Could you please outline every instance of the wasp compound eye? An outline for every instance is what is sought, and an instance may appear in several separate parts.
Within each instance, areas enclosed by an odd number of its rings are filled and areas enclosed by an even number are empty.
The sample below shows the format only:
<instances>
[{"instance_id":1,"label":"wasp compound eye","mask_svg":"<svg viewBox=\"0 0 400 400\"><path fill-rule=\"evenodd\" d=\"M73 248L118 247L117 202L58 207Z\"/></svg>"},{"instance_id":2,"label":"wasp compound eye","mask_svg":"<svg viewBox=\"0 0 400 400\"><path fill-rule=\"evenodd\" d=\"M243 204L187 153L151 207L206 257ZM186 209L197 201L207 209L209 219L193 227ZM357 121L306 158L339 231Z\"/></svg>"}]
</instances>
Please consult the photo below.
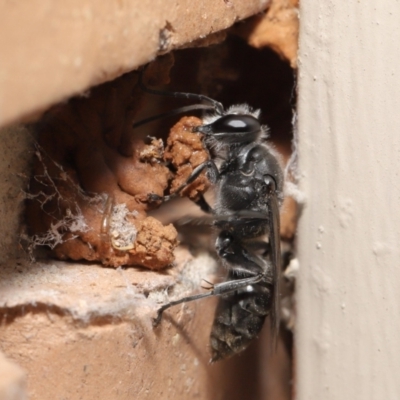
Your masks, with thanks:
<instances>
[{"instance_id":1,"label":"wasp compound eye","mask_svg":"<svg viewBox=\"0 0 400 400\"><path fill-rule=\"evenodd\" d=\"M251 115L233 114L228 114L217 119L210 124L200 126L195 129L196 132L200 132L222 142L234 144L246 143L255 141L260 134L262 129L259 120Z\"/></svg>"},{"instance_id":2,"label":"wasp compound eye","mask_svg":"<svg viewBox=\"0 0 400 400\"><path fill-rule=\"evenodd\" d=\"M197 131L207 134L230 133L252 133L259 132L261 128L260 122L254 117L250 115L242 115L230 114L219 118L211 124L197 127Z\"/></svg>"},{"instance_id":3,"label":"wasp compound eye","mask_svg":"<svg viewBox=\"0 0 400 400\"><path fill-rule=\"evenodd\" d=\"M261 128L259 120L254 117L250 115L228 115L221 118L214 122L213 127L214 132L221 132L225 131L235 133L246 133L259 132Z\"/></svg>"},{"instance_id":4,"label":"wasp compound eye","mask_svg":"<svg viewBox=\"0 0 400 400\"><path fill-rule=\"evenodd\" d=\"M218 119L214 123L210 124L214 133L220 133L224 132L229 133L248 133L257 132L261 129L260 122L254 117L250 115L235 115L227 115Z\"/></svg>"}]
</instances>

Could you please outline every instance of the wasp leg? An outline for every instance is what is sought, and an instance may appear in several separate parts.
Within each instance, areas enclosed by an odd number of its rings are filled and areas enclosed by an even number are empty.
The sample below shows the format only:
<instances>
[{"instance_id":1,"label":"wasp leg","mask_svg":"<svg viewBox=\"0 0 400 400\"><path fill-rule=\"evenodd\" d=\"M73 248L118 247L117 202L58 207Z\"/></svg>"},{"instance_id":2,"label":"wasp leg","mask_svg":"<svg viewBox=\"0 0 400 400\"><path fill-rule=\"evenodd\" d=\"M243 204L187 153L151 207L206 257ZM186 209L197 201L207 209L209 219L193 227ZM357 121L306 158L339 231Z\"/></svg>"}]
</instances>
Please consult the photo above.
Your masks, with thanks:
<instances>
[{"instance_id":1,"label":"wasp leg","mask_svg":"<svg viewBox=\"0 0 400 400\"><path fill-rule=\"evenodd\" d=\"M157 201L165 202L177 196L180 192L184 188L191 183L205 170L207 171L207 176L210 182L213 184L217 182L219 178L219 173L218 169L216 165L213 161L209 160L196 167L188 178L173 194L165 196L161 196L154 194L149 194L147 199L151 202L159 202ZM197 201L194 201L204 212L209 213L213 213L212 207L208 204L203 195L201 195Z\"/></svg>"},{"instance_id":2,"label":"wasp leg","mask_svg":"<svg viewBox=\"0 0 400 400\"><path fill-rule=\"evenodd\" d=\"M208 160L198 166L194 169L189 177L186 182L177 189L176 193L178 193L185 187L191 183L206 169L207 177L212 184L215 184L219 179L219 173L218 169L216 165L212 160ZM214 212L213 208L207 202L203 195L200 195L197 200L193 200L200 208L204 212L213 214Z\"/></svg>"},{"instance_id":3,"label":"wasp leg","mask_svg":"<svg viewBox=\"0 0 400 400\"><path fill-rule=\"evenodd\" d=\"M178 194L181 189L180 187L179 191L178 191L173 194L165 196L161 196L152 193L148 195L148 199L151 203L156 202L166 202L173 198L177 197ZM205 199L203 195L200 195L197 200L192 200L194 203L198 205L203 212L211 214L215 212Z\"/></svg>"},{"instance_id":4,"label":"wasp leg","mask_svg":"<svg viewBox=\"0 0 400 400\"><path fill-rule=\"evenodd\" d=\"M203 212L211 214L215 212L214 211L212 207L210 206L202 194L201 194L197 200L192 200L194 203L198 205Z\"/></svg>"},{"instance_id":5,"label":"wasp leg","mask_svg":"<svg viewBox=\"0 0 400 400\"><path fill-rule=\"evenodd\" d=\"M211 282L208 281L204 279L202 280L209 285L208 287L202 286L201 286L202 288L207 290L211 290L213 289L215 285Z\"/></svg>"},{"instance_id":6,"label":"wasp leg","mask_svg":"<svg viewBox=\"0 0 400 400\"><path fill-rule=\"evenodd\" d=\"M264 253L269 250L269 243L265 244L258 240L252 240L245 243L228 232L222 231L219 235L216 242L216 249L219 256L224 259L228 268L233 271L239 276L243 274L248 276L249 274L253 275L263 274L268 278L270 277L273 267L269 261L255 252L254 249L260 249Z\"/></svg>"},{"instance_id":7,"label":"wasp leg","mask_svg":"<svg viewBox=\"0 0 400 400\"><path fill-rule=\"evenodd\" d=\"M260 282L265 277L264 274L258 274L258 275L240 279L231 281L223 282L219 284L213 286L209 292L185 297L178 300L172 301L164 305L157 310L157 317L153 321L153 326L156 327L161 321L163 312L167 309L178 304L185 303L197 300L208 297L215 296L219 296L224 295L237 290Z\"/></svg>"}]
</instances>

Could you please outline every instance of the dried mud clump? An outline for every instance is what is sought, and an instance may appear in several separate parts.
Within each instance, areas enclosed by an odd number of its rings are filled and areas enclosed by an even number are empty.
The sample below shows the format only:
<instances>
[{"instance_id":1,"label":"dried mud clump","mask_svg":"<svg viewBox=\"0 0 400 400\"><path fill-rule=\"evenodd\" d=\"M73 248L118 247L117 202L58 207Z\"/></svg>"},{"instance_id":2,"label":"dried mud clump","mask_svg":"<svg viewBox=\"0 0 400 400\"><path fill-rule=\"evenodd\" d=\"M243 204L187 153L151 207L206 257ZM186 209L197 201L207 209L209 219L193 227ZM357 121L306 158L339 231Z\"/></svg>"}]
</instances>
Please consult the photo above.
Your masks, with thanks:
<instances>
[{"instance_id":1,"label":"dried mud clump","mask_svg":"<svg viewBox=\"0 0 400 400\"><path fill-rule=\"evenodd\" d=\"M97 261L107 266L138 265L158 270L174 262L173 250L178 245L176 229L171 225L163 226L157 219L147 216L147 212L159 205L149 200L149 194L160 196L173 192L187 179L194 167L207 158L207 153L203 148L200 136L191 132L191 127L202 122L194 118L184 118L172 128L165 152L162 140L153 138L148 144L133 131L132 124L141 107L142 91L137 88L137 73L132 73L94 89L87 98L74 98L69 103L50 110L36 127L37 141L33 170L27 197L26 219L28 228L24 237L31 251L38 246L47 246L58 259ZM193 197L206 190L208 186L205 176L200 176L182 195ZM152 84L166 83L156 81L152 75ZM153 71L163 67L158 65Z\"/></svg>"},{"instance_id":2,"label":"dried mud clump","mask_svg":"<svg viewBox=\"0 0 400 400\"><path fill-rule=\"evenodd\" d=\"M258 48L269 47L279 55L283 59L288 61L292 68L297 68L298 34L299 35L299 0L272 0L265 14L261 14L250 19L244 24L235 25L233 31L246 39L249 45Z\"/></svg>"},{"instance_id":3,"label":"dried mud clump","mask_svg":"<svg viewBox=\"0 0 400 400\"><path fill-rule=\"evenodd\" d=\"M170 186L170 192L175 193L187 180L195 167L197 167L208 159L208 154L204 149L200 134L192 134L192 128L201 125L201 120L195 117L183 117L171 130L167 142L167 147L164 156L165 160L171 163L175 170L175 174ZM208 189L210 184L204 172L193 182L185 187L178 193L182 196L186 196L195 201L199 195L203 193Z\"/></svg>"}]
</instances>

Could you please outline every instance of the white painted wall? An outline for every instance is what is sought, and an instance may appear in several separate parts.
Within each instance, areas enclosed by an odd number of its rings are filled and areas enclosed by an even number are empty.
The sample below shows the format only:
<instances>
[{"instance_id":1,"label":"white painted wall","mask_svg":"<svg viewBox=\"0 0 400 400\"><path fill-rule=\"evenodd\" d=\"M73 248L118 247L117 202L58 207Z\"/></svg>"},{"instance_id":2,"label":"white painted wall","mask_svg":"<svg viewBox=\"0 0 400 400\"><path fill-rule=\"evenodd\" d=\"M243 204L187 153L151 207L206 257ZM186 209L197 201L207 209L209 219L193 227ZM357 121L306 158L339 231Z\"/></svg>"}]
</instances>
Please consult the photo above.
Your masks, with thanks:
<instances>
[{"instance_id":1,"label":"white painted wall","mask_svg":"<svg viewBox=\"0 0 400 400\"><path fill-rule=\"evenodd\" d=\"M299 227L298 253L301 265L297 291L298 313L296 344L296 399L301 400L359 400L400 400L400 265L399 258L400 236L400 0L363 1L301 0L300 68L299 85L299 147L301 187L308 199Z\"/></svg>"}]
</instances>

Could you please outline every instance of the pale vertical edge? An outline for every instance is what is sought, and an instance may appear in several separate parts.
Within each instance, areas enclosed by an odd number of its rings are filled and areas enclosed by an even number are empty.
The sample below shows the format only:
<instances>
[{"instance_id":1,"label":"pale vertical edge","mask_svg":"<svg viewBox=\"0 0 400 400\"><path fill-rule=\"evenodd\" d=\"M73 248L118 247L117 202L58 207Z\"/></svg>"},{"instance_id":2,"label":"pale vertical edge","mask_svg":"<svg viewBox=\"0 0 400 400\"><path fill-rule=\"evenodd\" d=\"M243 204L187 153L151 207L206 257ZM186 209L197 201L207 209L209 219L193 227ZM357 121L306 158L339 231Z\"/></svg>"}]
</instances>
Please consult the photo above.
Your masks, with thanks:
<instances>
[{"instance_id":1,"label":"pale vertical edge","mask_svg":"<svg viewBox=\"0 0 400 400\"><path fill-rule=\"evenodd\" d=\"M297 311L295 373L296 399L347 399L358 400L400 399L400 264L399 260L400 222L400 2L392 0L373 2L355 1L301 0L298 115L300 187L308 198L298 229L298 253L300 264L297 288Z\"/></svg>"},{"instance_id":2,"label":"pale vertical edge","mask_svg":"<svg viewBox=\"0 0 400 400\"><path fill-rule=\"evenodd\" d=\"M26 375L24 371L17 365L13 362L9 360L0 351L0 400L27 400L26 385Z\"/></svg>"}]
</instances>

